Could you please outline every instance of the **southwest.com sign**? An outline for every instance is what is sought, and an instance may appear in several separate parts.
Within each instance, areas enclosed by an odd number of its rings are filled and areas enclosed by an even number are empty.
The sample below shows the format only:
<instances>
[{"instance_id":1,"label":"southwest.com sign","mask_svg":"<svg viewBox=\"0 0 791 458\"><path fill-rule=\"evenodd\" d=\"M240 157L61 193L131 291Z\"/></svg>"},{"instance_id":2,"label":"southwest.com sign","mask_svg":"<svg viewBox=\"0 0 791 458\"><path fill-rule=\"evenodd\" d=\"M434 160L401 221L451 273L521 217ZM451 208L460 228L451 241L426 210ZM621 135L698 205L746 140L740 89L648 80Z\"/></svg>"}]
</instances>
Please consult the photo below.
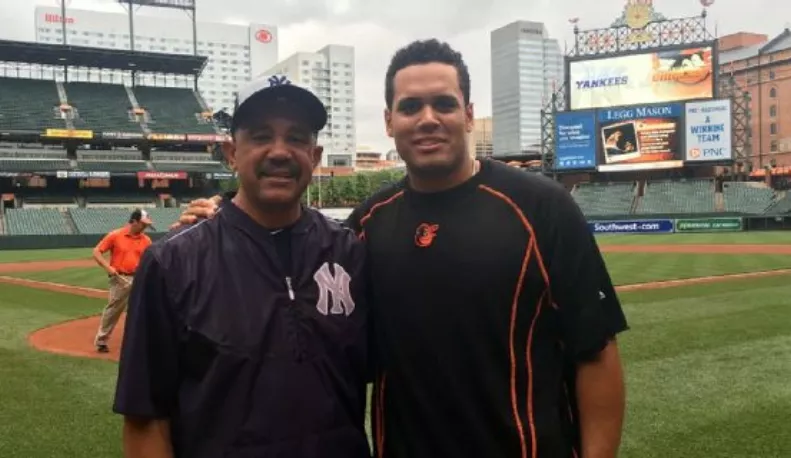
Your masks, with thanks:
<instances>
[{"instance_id":1,"label":"southwest.com sign","mask_svg":"<svg viewBox=\"0 0 791 458\"><path fill-rule=\"evenodd\" d=\"M668 219L660 220L623 221L607 221L589 222L588 226L593 233L602 234L608 233L612 234L635 233L672 233L674 229L673 221Z\"/></svg>"}]
</instances>

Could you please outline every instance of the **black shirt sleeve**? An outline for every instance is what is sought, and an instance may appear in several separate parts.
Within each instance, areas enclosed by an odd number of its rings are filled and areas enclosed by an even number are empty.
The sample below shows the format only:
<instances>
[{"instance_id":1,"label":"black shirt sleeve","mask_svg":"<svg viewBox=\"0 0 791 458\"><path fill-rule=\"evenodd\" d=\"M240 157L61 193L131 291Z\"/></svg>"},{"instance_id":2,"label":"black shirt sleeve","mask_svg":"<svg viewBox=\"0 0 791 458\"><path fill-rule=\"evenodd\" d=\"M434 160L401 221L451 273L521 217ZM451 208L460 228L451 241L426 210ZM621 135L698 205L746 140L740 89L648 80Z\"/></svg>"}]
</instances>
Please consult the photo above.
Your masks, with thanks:
<instances>
[{"instance_id":1,"label":"black shirt sleeve","mask_svg":"<svg viewBox=\"0 0 791 458\"><path fill-rule=\"evenodd\" d=\"M365 212L366 212L364 203L363 205L358 205L347 218L344 223L344 226L352 230L355 234L359 235L362 230L361 224L361 220Z\"/></svg>"},{"instance_id":2,"label":"black shirt sleeve","mask_svg":"<svg viewBox=\"0 0 791 458\"><path fill-rule=\"evenodd\" d=\"M548 272L553 300L559 310L564 343L571 358L575 361L587 360L596 356L616 334L627 329L626 319L597 243L581 211L570 195L564 191L560 191L552 206L552 217L551 242Z\"/></svg>"},{"instance_id":3,"label":"black shirt sleeve","mask_svg":"<svg viewBox=\"0 0 791 458\"><path fill-rule=\"evenodd\" d=\"M117 413L130 416L153 418L168 418L175 404L178 381L178 330L172 304L168 297L165 271L152 248L145 251L135 277L130 296L121 352L120 362L113 410Z\"/></svg>"}]
</instances>

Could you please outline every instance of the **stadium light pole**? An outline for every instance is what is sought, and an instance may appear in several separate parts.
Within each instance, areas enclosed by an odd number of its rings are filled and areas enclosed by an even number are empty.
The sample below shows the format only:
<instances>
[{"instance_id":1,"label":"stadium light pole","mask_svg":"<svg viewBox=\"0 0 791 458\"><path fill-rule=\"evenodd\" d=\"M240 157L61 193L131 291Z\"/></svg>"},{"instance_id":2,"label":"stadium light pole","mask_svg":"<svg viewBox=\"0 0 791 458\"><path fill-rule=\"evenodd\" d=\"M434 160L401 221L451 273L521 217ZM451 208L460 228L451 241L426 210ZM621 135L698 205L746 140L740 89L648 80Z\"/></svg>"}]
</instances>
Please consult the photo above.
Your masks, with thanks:
<instances>
[{"instance_id":1,"label":"stadium light pole","mask_svg":"<svg viewBox=\"0 0 791 458\"><path fill-rule=\"evenodd\" d=\"M62 31L63 45L66 46L67 44L67 31L66 8L66 0L61 0L61 17Z\"/></svg>"},{"instance_id":2,"label":"stadium light pole","mask_svg":"<svg viewBox=\"0 0 791 458\"><path fill-rule=\"evenodd\" d=\"M133 15L134 17L133 10L133 0L128 0L129 23L130 33L130 51L135 51L134 40L134 24Z\"/></svg>"}]
</instances>

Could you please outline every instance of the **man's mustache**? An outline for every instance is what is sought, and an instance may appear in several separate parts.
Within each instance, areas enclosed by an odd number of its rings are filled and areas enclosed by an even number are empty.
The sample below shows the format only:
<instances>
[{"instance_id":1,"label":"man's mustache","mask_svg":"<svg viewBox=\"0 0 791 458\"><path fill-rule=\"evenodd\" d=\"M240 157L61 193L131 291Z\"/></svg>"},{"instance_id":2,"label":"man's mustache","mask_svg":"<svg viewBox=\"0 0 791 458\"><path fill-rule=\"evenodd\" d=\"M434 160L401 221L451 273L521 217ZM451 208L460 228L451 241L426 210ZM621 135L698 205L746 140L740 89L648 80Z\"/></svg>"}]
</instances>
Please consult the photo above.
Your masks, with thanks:
<instances>
[{"instance_id":1,"label":"man's mustache","mask_svg":"<svg viewBox=\"0 0 791 458\"><path fill-rule=\"evenodd\" d=\"M272 176L276 176L280 177L285 176L292 178L300 177L301 173L301 167L295 162L291 161L285 162L279 161L277 162L267 161L258 166L256 172L257 178Z\"/></svg>"}]
</instances>

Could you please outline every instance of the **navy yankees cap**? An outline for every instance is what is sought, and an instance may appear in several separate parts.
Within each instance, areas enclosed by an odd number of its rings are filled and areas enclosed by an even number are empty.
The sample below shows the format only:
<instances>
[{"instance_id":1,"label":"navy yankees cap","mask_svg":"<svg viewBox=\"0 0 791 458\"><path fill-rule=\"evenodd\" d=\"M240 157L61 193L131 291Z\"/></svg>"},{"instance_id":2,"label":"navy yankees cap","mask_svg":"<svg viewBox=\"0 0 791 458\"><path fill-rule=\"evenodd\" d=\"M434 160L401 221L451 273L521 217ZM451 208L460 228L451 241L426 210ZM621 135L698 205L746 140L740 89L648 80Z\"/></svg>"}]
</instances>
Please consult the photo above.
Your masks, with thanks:
<instances>
[{"instance_id":1,"label":"navy yankees cap","mask_svg":"<svg viewBox=\"0 0 791 458\"><path fill-rule=\"evenodd\" d=\"M235 132L238 127L247 119L270 108L276 102L287 102L298 109L303 110L313 130L317 133L324 128L327 122L328 114L326 108L319 98L308 88L297 84L288 79L285 75L274 74L261 76L239 90L236 98L234 112L231 125L231 132Z\"/></svg>"}]
</instances>

